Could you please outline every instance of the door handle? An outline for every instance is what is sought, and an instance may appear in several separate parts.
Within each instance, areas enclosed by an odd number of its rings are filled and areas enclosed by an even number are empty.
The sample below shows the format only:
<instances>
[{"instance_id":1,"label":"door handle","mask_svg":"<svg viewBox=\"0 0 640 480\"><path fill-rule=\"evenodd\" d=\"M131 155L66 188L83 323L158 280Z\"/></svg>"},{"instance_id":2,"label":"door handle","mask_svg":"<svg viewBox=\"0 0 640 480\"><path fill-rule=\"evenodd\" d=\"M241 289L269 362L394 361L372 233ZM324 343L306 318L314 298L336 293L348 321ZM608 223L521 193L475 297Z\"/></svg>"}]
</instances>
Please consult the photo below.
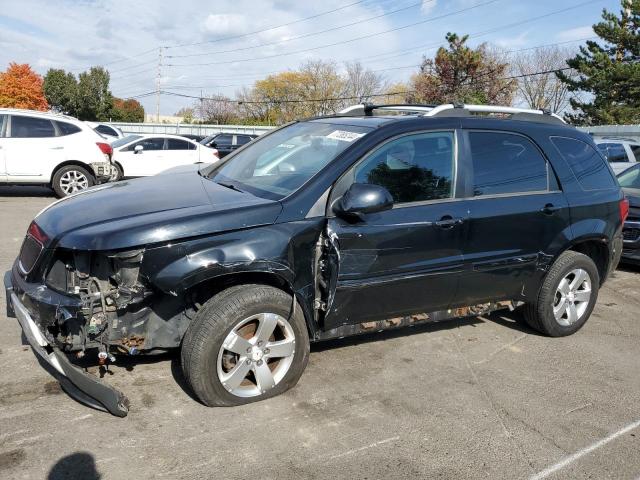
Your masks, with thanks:
<instances>
[{"instance_id":1,"label":"door handle","mask_svg":"<svg viewBox=\"0 0 640 480\"><path fill-rule=\"evenodd\" d=\"M434 222L435 226L445 229L453 228L454 227L463 224L464 220L463 218L455 218L448 215L443 217L438 221Z\"/></svg>"},{"instance_id":2,"label":"door handle","mask_svg":"<svg viewBox=\"0 0 640 480\"><path fill-rule=\"evenodd\" d=\"M556 211L560 210L561 207L554 206L553 204L549 203L548 202L540 211L543 213L547 215L553 215Z\"/></svg>"}]
</instances>

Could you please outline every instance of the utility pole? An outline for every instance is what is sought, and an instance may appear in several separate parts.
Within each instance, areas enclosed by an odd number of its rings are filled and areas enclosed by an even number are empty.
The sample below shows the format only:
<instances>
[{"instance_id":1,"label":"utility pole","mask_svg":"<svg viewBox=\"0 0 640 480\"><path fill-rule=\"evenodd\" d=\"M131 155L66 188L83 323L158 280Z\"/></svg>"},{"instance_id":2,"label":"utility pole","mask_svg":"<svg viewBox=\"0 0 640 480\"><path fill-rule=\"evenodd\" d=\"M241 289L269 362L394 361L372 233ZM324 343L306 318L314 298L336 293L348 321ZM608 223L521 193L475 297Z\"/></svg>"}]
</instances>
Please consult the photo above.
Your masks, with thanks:
<instances>
[{"instance_id":1,"label":"utility pole","mask_svg":"<svg viewBox=\"0 0 640 480\"><path fill-rule=\"evenodd\" d=\"M156 94L156 122L160 124L160 98L161 76L161 71L163 55L162 54L162 47L159 47L159 53L157 71Z\"/></svg>"}]
</instances>

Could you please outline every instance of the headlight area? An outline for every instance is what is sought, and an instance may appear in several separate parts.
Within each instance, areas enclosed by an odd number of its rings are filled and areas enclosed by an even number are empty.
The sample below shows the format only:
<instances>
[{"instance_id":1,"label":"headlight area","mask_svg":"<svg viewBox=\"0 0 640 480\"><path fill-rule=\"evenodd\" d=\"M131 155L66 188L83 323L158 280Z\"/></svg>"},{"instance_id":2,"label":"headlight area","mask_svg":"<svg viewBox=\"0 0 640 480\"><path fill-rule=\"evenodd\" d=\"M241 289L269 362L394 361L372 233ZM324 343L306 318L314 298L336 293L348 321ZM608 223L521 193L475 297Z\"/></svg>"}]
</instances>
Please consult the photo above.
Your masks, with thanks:
<instances>
[{"instance_id":1,"label":"headlight area","mask_svg":"<svg viewBox=\"0 0 640 480\"><path fill-rule=\"evenodd\" d=\"M113 252L82 252L67 250L58 250L45 277L48 287L61 293L79 297L82 306L75 315L60 308L54 321L46 327L62 350L76 353L77 357L83 357L88 350L96 349L99 363L113 362L115 353L134 355L141 353L151 353L178 346L188 320L180 321L185 311L182 299L162 294L149 285L141 271L144 255L143 249Z\"/></svg>"}]
</instances>

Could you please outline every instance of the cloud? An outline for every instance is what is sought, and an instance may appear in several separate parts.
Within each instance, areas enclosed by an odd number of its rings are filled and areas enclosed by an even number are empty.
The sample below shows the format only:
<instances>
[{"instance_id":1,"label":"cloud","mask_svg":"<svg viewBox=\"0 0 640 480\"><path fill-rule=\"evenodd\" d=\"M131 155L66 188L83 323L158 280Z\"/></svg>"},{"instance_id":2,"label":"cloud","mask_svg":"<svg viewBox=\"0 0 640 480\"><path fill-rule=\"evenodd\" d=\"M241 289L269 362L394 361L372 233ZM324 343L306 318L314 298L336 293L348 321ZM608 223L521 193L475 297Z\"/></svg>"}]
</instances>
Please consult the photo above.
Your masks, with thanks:
<instances>
[{"instance_id":1,"label":"cloud","mask_svg":"<svg viewBox=\"0 0 640 480\"><path fill-rule=\"evenodd\" d=\"M209 14L203 22L202 29L210 38L220 38L234 35L241 35L249 32L250 23L246 15L240 14Z\"/></svg>"},{"instance_id":2,"label":"cloud","mask_svg":"<svg viewBox=\"0 0 640 480\"><path fill-rule=\"evenodd\" d=\"M421 12L426 15L430 13L434 10L437 5L437 0L423 0L422 3L421 8Z\"/></svg>"},{"instance_id":3,"label":"cloud","mask_svg":"<svg viewBox=\"0 0 640 480\"><path fill-rule=\"evenodd\" d=\"M595 34L591 26L582 26L561 31L556 34L556 39L560 41L568 41L579 40L587 38L595 35Z\"/></svg>"}]
</instances>

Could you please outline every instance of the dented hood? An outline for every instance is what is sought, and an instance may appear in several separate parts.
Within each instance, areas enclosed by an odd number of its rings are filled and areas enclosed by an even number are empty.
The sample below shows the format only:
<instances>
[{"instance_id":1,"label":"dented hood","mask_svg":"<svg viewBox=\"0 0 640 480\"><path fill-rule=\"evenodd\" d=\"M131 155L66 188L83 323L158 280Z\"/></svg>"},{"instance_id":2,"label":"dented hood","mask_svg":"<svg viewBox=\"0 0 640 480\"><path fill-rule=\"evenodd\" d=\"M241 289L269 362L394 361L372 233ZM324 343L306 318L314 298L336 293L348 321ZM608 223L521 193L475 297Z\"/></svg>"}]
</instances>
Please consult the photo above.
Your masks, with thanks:
<instances>
[{"instance_id":1,"label":"dented hood","mask_svg":"<svg viewBox=\"0 0 640 480\"><path fill-rule=\"evenodd\" d=\"M35 221L51 240L51 243L66 248L89 250L102 250L119 249L169 241L243 228L274 223L281 210L280 203L229 189L202 177L195 170L167 175L162 175L102 185L52 204L37 216Z\"/></svg>"}]
</instances>

